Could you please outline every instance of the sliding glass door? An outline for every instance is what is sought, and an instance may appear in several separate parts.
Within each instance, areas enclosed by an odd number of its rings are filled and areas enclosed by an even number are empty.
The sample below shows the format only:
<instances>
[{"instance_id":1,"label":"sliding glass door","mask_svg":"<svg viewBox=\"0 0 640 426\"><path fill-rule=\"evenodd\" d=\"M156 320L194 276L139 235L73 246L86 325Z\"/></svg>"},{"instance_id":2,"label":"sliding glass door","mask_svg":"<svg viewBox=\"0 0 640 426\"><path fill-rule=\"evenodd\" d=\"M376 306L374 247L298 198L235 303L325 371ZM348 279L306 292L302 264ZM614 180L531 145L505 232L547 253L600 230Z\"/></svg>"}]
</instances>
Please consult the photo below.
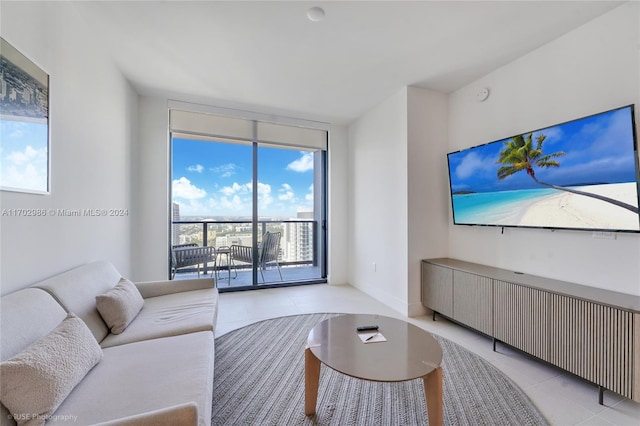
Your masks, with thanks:
<instances>
[{"instance_id":1,"label":"sliding glass door","mask_svg":"<svg viewBox=\"0 0 640 426\"><path fill-rule=\"evenodd\" d=\"M322 152L271 146L258 146L258 180L257 215L259 227L259 234L263 237L269 232L272 246L265 246L265 241L260 241L264 248L261 259L259 280L263 282L274 282L287 280L300 281L320 278L324 276L321 265L324 264L323 246L318 244L321 237L324 219L323 215L322 184L315 183L317 171L319 181L323 180L321 171L324 162ZM318 206L315 205L315 187L320 189ZM274 251L274 245L278 247L277 260Z\"/></svg>"},{"instance_id":2,"label":"sliding glass door","mask_svg":"<svg viewBox=\"0 0 640 426\"><path fill-rule=\"evenodd\" d=\"M292 143L290 136L305 135L298 130L280 125L267 124L269 141L259 141L258 122L251 123L252 136L248 141L237 138L215 136L215 129L209 134L185 131L184 126L171 134L171 220L170 275L175 279L215 276L219 290L240 289L304 283L326 282L326 217L325 194L326 148L313 146L301 140L299 144ZM274 141L274 136L284 129L283 142Z\"/></svg>"}]
</instances>

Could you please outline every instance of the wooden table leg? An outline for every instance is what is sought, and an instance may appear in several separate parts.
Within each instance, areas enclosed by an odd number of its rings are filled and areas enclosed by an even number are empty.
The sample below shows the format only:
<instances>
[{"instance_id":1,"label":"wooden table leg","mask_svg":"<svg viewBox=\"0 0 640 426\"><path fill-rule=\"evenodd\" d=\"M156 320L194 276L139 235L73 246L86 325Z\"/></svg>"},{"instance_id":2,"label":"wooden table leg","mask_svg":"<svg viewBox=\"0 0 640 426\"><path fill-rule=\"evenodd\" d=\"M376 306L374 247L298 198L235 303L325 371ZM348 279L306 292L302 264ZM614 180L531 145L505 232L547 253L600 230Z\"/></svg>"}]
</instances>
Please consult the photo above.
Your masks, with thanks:
<instances>
[{"instance_id":1,"label":"wooden table leg","mask_svg":"<svg viewBox=\"0 0 640 426\"><path fill-rule=\"evenodd\" d=\"M442 371L441 367L438 367L430 373L423 377L424 389L425 393L427 410L429 423L430 426L443 426L443 400L442 377Z\"/></svg>"},{"instance_id":2,"label":"wooden table leg","mask_svg":"<svg viewBox=\"0 0 640 426\"><path fill-rule=\"evenodd\" d=\"M316 411L320 372L320 362L308 347L305 351L305 415L314 415Z\"/></svg>"}]
</instances>

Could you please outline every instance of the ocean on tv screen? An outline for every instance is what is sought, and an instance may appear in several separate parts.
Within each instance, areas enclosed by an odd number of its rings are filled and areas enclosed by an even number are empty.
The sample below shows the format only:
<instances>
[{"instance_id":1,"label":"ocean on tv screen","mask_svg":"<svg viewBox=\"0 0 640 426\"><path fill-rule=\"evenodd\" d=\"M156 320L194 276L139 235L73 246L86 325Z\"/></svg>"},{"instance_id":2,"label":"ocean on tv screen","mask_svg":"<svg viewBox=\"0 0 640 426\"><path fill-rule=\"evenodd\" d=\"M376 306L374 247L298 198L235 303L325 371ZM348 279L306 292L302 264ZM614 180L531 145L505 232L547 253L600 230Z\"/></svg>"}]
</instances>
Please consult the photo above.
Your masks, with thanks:
<instances>
[{"instance_id":1,"label":"ocean on tv screen","mask_svg":"<svg viewBox=\"0 0 640 426\"><path fill-rule=\"evenodd\" d=\"M637 144L633 116L633 106L627 106L501 140L448 154L449 173L454 219L455 224L538 227L553 228L591 229L640 232L640 216L638 212L638 173Z\"/></svg>"},{"instance_id":2,"label":"ocean on tv screen","mask_svg":"<svg viewBox=\"0 0 640 426\"><path fill-rule=\"evenodd\" d=\"M616 230L625 231L640 231L640 215L629 210L594 198L548 188L544 189L520 190L491 193L461 194L453 195L455 222L457 224L559 228ZM631 202L637 198L635 182L621 184L595 185L574 188L586 192L614 197Z\"/></svg>"}]
</instances>

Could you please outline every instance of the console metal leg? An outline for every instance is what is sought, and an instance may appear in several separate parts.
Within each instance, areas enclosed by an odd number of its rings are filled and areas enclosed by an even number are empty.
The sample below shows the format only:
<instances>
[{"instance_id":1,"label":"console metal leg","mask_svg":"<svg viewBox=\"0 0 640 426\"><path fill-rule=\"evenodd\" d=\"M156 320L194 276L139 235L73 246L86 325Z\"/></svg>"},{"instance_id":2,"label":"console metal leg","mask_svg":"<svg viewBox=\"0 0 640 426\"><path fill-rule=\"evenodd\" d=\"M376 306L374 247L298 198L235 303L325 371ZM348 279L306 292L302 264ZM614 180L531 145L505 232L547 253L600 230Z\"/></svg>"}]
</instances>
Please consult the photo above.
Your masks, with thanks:
<instances>
[{"instance_id":1,"label":"console metal leg","mask_svg":"<svg viewBox=\"0 0 640 426\"><path fill-rule=\"evenodd\" d=\"M433 311L433 314L432 321L435 321L436 319L436 311Z\"/></svg>"},{"instance_id":2,"label":"console metal leg","mask_svg":"<svg viewBox=\"0 0 640 426\"><path fill-rule=\"evenodd\" d=\"M496 352L496 345L498 340L494 337L493 338L493 351Z\"/></svg>"},{"instance_id":3,"label":"console metal leg","mask_svg":"<svg viewBox=\"0 0 640 426\"><path fill-rule=\"evenodd\" d=\"M599 386L599 405L604 405L603 401L604 397L604 393L605 389L603 386Z\"/></svg>"}]
</instances>

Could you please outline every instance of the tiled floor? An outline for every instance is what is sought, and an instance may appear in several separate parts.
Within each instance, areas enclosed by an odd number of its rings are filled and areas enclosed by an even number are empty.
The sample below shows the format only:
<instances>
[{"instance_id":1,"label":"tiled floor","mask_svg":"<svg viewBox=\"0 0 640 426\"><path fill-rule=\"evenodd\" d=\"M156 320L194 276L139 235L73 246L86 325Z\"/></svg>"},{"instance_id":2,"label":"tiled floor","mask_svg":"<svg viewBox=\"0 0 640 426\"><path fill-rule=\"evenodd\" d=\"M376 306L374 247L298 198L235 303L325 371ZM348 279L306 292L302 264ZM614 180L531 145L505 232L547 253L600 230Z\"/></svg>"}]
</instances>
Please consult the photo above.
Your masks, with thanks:
<instances>
[{"instance_id":1,"label":"tiled floor","mask_svg":"<svg viewBox=\"0 0 640 426\"><path fill-rule=\"evenodd\" d=\"M597 387L555 368L543 364L498 344L497 352L492 352L492 340L438 317L434 323L430 315L407 320L429 331L454 341L488 360L518 384L553 425L619 425L640 426L640 404L634 402L609 392L605 393L604 407L598 404L598 391ZM401 318L401 314L354 288L349 286L310 285L306 286L226 293L220 295L219 315L216 336L258 321L280 316L319 312L354 313L373 313Z\"/></svg>"}]
</instances>

